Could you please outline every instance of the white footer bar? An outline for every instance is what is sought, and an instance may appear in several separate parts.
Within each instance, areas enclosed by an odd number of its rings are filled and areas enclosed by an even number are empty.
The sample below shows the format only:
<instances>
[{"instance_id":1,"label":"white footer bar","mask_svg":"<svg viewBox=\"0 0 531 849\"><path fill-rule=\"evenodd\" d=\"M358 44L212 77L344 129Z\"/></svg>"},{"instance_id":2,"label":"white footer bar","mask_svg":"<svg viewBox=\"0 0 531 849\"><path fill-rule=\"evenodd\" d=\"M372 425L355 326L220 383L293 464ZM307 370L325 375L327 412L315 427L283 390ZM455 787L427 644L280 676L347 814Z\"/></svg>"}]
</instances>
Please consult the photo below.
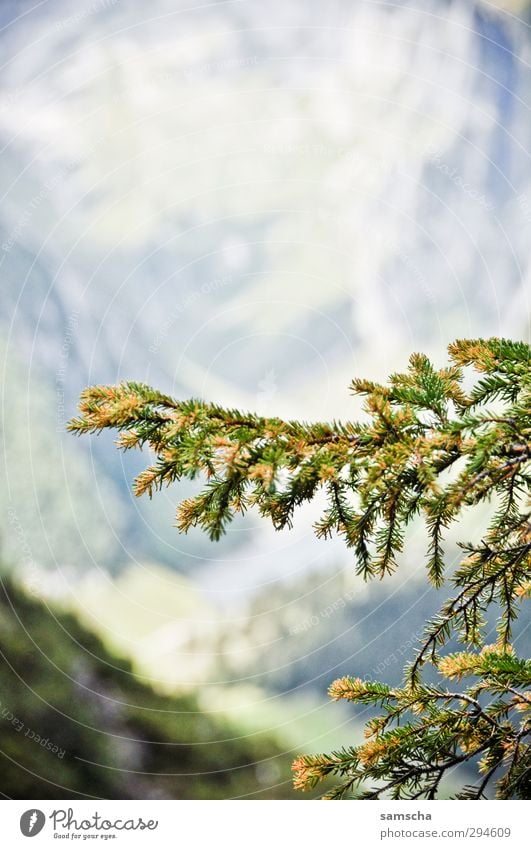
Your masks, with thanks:
<instances>
[{"instance_id":1,"label":"white footer bar","mask_svg":"<svg viewBox=\"0 0 531 849\"><path fill-rule=\"evenodd\" d=\"M302 799L298 801L13 801L1 801L0 806L1 846L40 848L77 845L121 848L132 847L185 847L191 849L214 849L227 846L231 849L310 849L333 846L349 849L380 847L468 847L516 847L520 849L531 844L531 828L525 821L531 814L529 802L504 801L370 802L347 801L332 803Z\"/></svg>"}]
</instances>

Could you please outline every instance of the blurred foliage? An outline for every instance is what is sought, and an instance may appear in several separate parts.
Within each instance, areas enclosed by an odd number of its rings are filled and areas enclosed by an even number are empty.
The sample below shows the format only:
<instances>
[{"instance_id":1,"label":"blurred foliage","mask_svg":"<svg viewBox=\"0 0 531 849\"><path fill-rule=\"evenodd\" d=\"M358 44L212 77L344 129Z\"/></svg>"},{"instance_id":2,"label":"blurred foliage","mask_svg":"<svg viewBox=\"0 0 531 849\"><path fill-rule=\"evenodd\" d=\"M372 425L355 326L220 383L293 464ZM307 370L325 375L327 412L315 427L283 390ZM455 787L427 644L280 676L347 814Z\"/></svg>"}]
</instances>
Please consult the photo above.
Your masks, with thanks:
<instances>
[{"instance_id":1,"label":"blurred foliage","mask_svg":"<svg viewBox=\"0 0 531 849\"><path fill-rule=\"evenodd\" d=\"M252 734L242 736L227 722L200 709L193 695L174 698L159 694L136 679L129 662L110 653L93 633L80 625L77 619L25 594L10 581L4 581L0 595L0 641L2 648L0 723L2 766L0 773L0 792L8 798L161 798L216 799L246 796L253 798L289 798L291 794L289 775L289 753L282 754L280 744L271 736Z\"/></svg>"}]
</instances>

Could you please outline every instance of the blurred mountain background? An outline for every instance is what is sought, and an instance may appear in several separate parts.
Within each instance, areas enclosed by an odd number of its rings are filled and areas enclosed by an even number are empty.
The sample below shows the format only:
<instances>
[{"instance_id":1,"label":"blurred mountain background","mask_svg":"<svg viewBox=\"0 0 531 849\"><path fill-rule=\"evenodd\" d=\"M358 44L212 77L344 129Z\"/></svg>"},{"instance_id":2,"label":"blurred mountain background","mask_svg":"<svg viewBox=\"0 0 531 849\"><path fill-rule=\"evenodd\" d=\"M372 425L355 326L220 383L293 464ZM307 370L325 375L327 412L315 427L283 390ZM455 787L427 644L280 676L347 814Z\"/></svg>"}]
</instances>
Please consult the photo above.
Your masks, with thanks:
<instances>
[{"instance_id":1,"label":"blurred mountain background","mask_svg":"<svg viewBox=\"0 0 531 849\"><path fill-rule=\"evenodd\" d=\"M440 594L428 589L421 560L426 541L421 527L414 527L401 571L382 585L363 585L343 544L316 541L311 526L320 505L301 509L292 532L276 533L254 514L236 522L219 544L196 533L183 537L172 527L176 503L192 490L189 481L146 501L132 498L130 481L150 457L119 453L107 436L78 441L63 429L85 385L136 378L182 398L192 396L291 418L347 419L360 413L347 388L354 374L378 379L405 366L411 350L424 350L442 364L447 344L456 337L502 335L529 339L531 203L529 3L431 0L423 4L336 0L331 3L229 0L194 8L167 0L100 0L30 3L5 0L0 6L0 238L3 485L0 492L0 534L3 580L14 603L2 602L7 711L51 737L63 735L57 717L66 712L71 736L78 721L94 726L84 743L65 743L80 756L57 790L55 757L16 732L2 715L0 749L11 772L0 790L11 796L16 776L26 798L67 794L133 797L149 792L166 796L290 795L286 752L327 750L358 735L363 716L327 703L326 684L343 672L396 680ZM191 746L181 762L169 746L129 755L132 739L151 740L145 704L177 717L156 726L162 740ZM71 707L88 674L95 695L82 718ZM250 765L218 782L212 759ZM175 757L176 771L206 774L194 784L166 778ZM81 767L97 737L105 768ZM34 676L46 684L46 701L33 702ZM24 643L26 630L38 632L39 655ZM223 741L206 756L196 741ZM269 746L275 767L259 767ZM121 715L123 700L131 701L132 716ZM447 543L450 561L457 555L454 538ZM198 727L183 714L198 711Z\"/></svg>"}]
</instances>

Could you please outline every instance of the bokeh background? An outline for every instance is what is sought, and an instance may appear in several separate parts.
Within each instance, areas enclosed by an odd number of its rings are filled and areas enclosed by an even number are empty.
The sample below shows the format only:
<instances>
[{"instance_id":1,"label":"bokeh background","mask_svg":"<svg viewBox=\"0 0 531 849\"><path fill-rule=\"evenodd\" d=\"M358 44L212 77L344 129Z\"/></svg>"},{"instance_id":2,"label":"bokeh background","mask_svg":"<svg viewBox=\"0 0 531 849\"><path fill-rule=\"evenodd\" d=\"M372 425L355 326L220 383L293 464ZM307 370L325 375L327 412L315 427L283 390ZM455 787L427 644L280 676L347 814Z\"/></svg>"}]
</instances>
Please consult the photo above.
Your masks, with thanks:
<instances>
[{"instance_id":1,"label":"bokeh background","mask_svg":"<svg viewBox=\"0 0 531 849\"><path fill-rule=\"evenodd\" d=\"M231 0L194 5L172 0L1 1L0 6L0 361L2 369L0 527L2 591L0 595L0 793L15 798L291 798L289 762L298 752L327 750L358 739L366 716L327 702L326 684L343 673L397 680L439 596L428 588L421 560L426 538L415 528L400 572L382 584L364 585L342 543L318 543L311 529L319 505L299 510L293 531L278 534L253 514L236 523L218 545L193 532L183 538L173 526L176 502L191 491L188 482L144 501L132 498L130 481L150 458L117 452L109 435L78 441L64 430L85 385L136 378L182 398L192 396L289 418L347 419L360 411L347 386L355 374L377 379L405 366L411 350L424 350L442 365L447 344L457 337L505 335L529 340L531 208L531 17L528 3L437 0L423 2ZM520 650L526 640L525 622L518 636Z\"/></svg>"}]
</instances>

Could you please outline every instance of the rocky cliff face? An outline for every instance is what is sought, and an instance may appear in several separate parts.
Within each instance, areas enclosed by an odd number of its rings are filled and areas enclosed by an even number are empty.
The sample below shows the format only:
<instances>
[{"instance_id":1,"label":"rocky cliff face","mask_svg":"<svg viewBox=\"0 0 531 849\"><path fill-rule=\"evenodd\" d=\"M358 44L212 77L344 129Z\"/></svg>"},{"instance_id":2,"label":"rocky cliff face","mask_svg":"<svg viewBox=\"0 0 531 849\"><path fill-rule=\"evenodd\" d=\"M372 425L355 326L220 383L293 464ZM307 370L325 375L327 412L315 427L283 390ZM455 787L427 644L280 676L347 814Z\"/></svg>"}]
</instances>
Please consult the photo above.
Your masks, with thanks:
<instances>
[{"instance_id":1,"label":"rocky cliff face","mask_svg":"<svg viewBox=\"0 0 531 849\"><path fill-rule=\"evenodd\" d=\"M323 18L322 4L217 4L184 13L166 0L152 2L148 20L142 5L109 2L75 8L64 2L24 16L25 4L2 4L5 63L0 84L0 273L3 279L0 312L7 358L19 375L6 391L25 407L32 434L42 428L32 400L42 386L53 456L69 457L64 470L55 464L53 492L67 488L67 471L78 466L91 507L55 511L56 526L85 540L92 534L75 528L76 515L101 509L101 550L93 556L105 568L115 568L121 557L151 556L184 569L222 555L235 571L234 551L256 548L256 534L247 526L214 551L197 537L185 542L170 529L174 498L153 505L134 504L128 490L136 459L118 456L105 439L80 447L60 431L83 385L129 377L149 381L180 395L198 395L288 416L348 416L354 413L347 387L353 372L382 377L417 347L441 356L448 341L457 335L526 334L531 193L527 151L528 40L525 25L482 4L429 2L421 12L406 2L393 9L335 0ZM46 562L65 560L66 550L40 532L36 546ZM6 464L12 478L22 462L19 450L10 440ZM37 472L35 517L49 499ZM272 536L260 529L260 550L274 552ZM48 451L32 449L31 465L38 470ZM311 560L313 541L305 529L303 555ZM13 537L4 521L4 539Z\"/></svg>"}]
</instances>

